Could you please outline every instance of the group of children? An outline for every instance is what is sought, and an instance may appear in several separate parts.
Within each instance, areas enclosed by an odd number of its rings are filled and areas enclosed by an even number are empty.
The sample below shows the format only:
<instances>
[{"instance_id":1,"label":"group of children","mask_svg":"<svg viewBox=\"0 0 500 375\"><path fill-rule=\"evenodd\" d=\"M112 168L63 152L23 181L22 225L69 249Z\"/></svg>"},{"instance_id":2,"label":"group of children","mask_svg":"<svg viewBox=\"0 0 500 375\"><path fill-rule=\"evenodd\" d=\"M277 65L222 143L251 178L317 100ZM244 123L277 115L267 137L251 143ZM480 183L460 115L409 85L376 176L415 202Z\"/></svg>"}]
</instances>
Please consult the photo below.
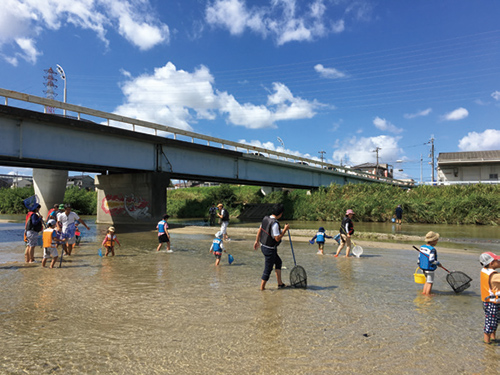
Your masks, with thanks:
<instances>
[{"instance_id":1,"label":"group of children","mask_svg":"<svg viewBox=\"0 0 500 375\"><path fill-rule=\"evenodd\" d=\"M490 252L485 252L480 255L479 260L482 267L480 275L481 298L485 314L484 335L484 343L489 345L493 344L495 345L500 343L496 338L496 332L499 320L500 304L500 273L495 270L500 267L500 256ZM418 264L425 276L426 280L424 284L422 294L427 295L431 294L435 276L435 270L442 265L438 260L436 246L440 237L439 233L429 231L425 237L426 244L421 246L419 250L420 254L418 260ZM335 238L326 234L324 227L319 227L317 234L309 241L312 245L315 240L318 245L318 254L323 254L325 242L327 238ZM339 248L344 247L341 242Z\"/></svg>"},{"instance_id":2,"label":"group of children","mask_svg":"<svg viewBox=\"0 0 500 375\"><path fill-rule=\"evenodd\" d=\"M485 344L497 344L496 337L496 331L498 326L500 298L500 273L494 270L500 267L500 256L490 252L480 254L479 260L482 267L480 278L481 298L485 312L484 339ZM418 264L425 276L425 280L422 293L427 296L431 294L436 269L441 266L438 260L436 246L440 237L439 233L429 231L425 237L426 244L420 247L419 252ZM56 227L57 221L50 218L47 222L47 227L43 232L43 242L44 254L41 266L45 267L48 258L52 258L50 268L54 267L58 257L57 246L65 241L61 228ZM309 242L318 244L318 254L323 254L326 239L335 238L339 246L336 256L347 242L343 235L340 239L327 235L324 227L320 227L317 233ZM164 215L162 220L157 225L159 243L157 251L161 249L162 245L166 244L168 252L173 252L170 248L170 238L167 221L170 215ZM220 264L222 253L226 251L223 244L223 231L218 231L215 235L209 252L214 254L216 267ZM114 248L115 244L121 245L116 236L114 227L109 227L102 244L106 249L106 255L115 256ZM354 213L349 209L345 215L351 218ZM229 264L232 258L229 254ZM349 247L346 255L349 256ZM349 230L353 228L345 227Z\"/></svg>"}]
</instances>

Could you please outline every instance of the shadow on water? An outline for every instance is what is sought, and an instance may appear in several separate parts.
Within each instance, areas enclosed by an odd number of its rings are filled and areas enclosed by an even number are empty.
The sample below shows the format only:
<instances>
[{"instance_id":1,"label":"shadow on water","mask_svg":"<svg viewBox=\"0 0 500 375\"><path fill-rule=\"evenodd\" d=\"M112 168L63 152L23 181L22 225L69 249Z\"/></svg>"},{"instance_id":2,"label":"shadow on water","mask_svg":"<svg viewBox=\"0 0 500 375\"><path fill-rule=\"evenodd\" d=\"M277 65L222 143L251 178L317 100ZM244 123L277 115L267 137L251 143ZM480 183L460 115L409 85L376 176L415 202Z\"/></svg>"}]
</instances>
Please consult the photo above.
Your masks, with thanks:
<instances>
[{"instance_id":1,"label":"shadow on water","mask_svg":"<svg viewBox=\"0 0 500 375\"><path fill-rule=\"evenodd\" d=\"M333 290L338 288L338 286L321 286L313 285L309 285L308 284L307 289L316 291L323 290ZM292 287L291 289L293 289Z\"/></svg>"}]
</instances>

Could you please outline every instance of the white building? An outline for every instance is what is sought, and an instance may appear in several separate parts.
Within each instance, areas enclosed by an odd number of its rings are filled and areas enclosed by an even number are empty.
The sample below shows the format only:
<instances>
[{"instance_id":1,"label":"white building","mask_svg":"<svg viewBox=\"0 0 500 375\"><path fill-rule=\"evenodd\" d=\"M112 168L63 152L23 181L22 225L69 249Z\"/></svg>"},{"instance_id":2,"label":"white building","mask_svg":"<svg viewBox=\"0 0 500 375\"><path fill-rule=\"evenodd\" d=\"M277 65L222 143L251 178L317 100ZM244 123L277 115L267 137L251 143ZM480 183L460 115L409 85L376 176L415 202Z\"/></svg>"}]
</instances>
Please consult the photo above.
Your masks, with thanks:
<instances>
[{"instance_id":1,"label":"white building","mask_svg":"<svg viewBox=\"0 0 500 375\"><path fill-rule=\"evenodd\" d=\"M440 153L438 157L438 164L437 168L438 180L438 184L442 184L446 185L453 184L497 183L500 183L499 177L500 173L500 150L494 151L453 152L447 153Z\"/></svg>"}]
</instances>

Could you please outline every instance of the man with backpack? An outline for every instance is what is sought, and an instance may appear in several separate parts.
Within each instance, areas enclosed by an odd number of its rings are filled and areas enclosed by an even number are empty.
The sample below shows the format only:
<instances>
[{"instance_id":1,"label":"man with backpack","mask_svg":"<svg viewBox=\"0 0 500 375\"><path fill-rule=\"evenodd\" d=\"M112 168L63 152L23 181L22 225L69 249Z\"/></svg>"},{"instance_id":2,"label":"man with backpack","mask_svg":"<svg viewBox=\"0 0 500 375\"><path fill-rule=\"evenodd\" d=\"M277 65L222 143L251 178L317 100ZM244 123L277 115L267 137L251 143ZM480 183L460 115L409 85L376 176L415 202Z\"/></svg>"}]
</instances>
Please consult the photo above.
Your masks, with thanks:
<instances>
[{"instance_id":1,"label":"man with backpack","mask_svg":"<svg viewBox=\"0 0 500 375\"><path fill-rule=\"evenodd\" d=\"M34 263L35 261L34 255L35 249L38 243L38 238L39 232L43 231L43 219L39 211L41 205L37 204L34 209L27 214L25 226L25 239L27 246L25 252L25 259L26 263Z\"/></svg>"}]
</instances>

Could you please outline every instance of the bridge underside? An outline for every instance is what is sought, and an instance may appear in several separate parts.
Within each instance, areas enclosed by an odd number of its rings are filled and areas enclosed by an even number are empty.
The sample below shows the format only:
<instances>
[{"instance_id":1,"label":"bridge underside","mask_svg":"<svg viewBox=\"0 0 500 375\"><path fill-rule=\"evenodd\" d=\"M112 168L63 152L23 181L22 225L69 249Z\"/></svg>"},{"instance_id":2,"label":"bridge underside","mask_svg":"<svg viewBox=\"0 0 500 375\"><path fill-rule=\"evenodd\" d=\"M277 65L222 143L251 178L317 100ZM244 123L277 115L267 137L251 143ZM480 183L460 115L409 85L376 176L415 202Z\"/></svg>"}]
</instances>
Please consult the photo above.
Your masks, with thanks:
<instances>
[{"instance_id":1,"label":"bridge underside","mask_svg":"<svg viewBox=\"0 0 500 375\"><path fill-rule=\"evenodd\" d=\"M105 214L98 216L102 222L116 223L118 211L126 220L155 220L165 208L165 201L157 198L164 195L169 179L192 180L264 186L308 189L333 184L364 183L378 182L367 177L309 166L228 149L162 137L111 126L106 126L89 121L36 112L19 108L0 105L0 165L54 170L94 172L98 174L99 202L98 211L102 210Z\"/></svg>"}]
</instances>

